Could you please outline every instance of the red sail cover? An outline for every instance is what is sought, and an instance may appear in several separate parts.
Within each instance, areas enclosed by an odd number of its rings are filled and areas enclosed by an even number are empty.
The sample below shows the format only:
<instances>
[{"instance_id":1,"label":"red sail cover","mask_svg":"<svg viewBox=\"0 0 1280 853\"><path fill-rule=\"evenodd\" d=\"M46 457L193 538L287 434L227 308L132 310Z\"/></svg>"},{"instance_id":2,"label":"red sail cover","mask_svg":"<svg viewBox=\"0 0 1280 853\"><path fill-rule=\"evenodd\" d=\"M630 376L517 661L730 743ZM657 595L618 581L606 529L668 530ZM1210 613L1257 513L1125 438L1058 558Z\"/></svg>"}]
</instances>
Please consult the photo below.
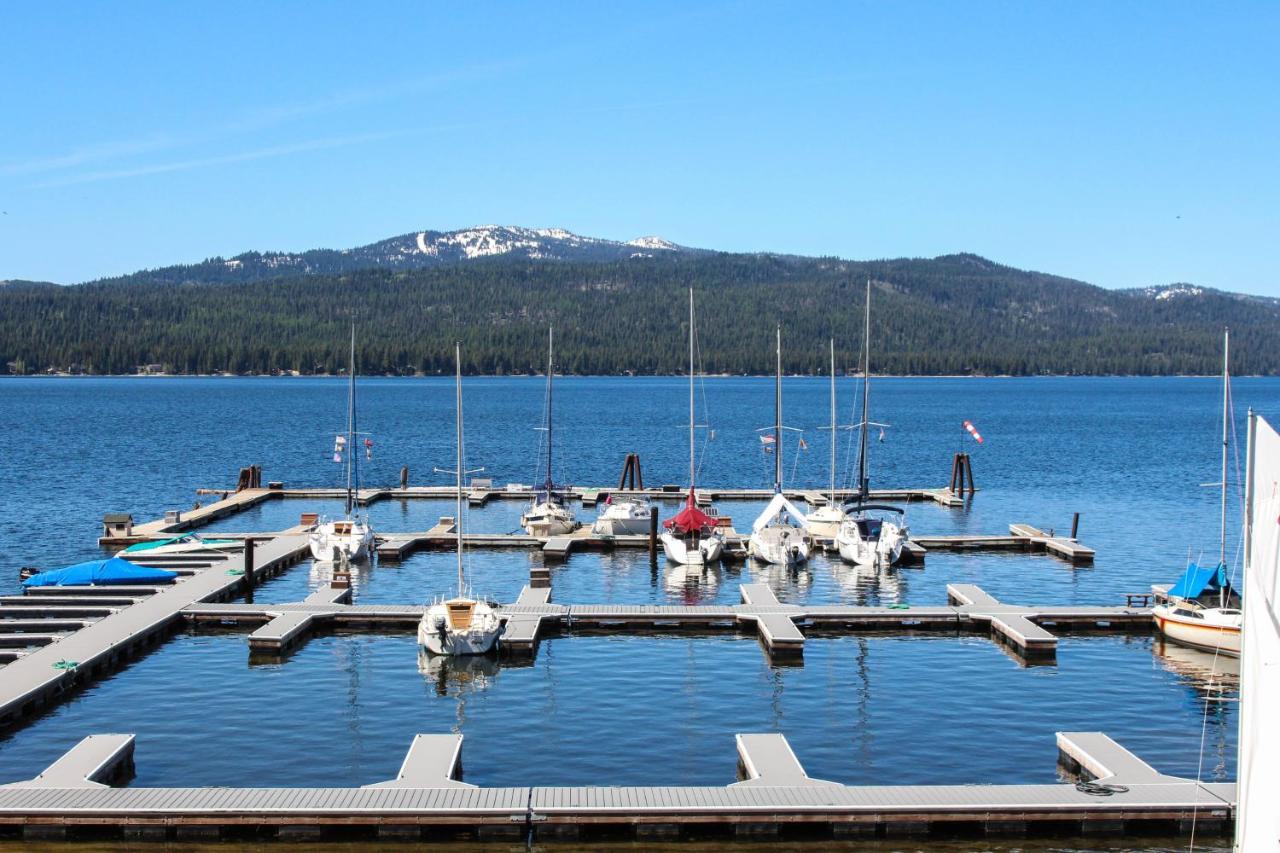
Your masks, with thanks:
<instances>
[{"instance_id":1,"label":"red sail cover","mask_svg":"<svg viewBox=\"0 0 1280 853\"><path fill-rule=\"evenodd\" d=\"M664 526L676 533L681 535L716 526L717 520L697 508L695 495L692 489L688 496L685 508L674 517L664 522Z\"/></svg>"}]
</instances>

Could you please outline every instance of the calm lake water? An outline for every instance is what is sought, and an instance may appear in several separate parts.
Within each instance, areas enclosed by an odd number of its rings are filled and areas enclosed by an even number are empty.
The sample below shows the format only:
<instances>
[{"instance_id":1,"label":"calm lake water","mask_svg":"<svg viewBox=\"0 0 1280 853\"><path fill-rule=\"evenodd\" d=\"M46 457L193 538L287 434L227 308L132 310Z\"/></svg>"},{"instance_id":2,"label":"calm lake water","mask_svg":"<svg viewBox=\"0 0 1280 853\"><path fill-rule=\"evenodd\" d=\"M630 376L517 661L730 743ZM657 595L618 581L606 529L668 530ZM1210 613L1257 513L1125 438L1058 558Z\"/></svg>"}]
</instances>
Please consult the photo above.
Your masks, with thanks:
<instances>
[{"instance_id":1,"label":"calm lake water","mask_svg":"<svg viewBox=\"0 0 1280 853\"><path fill-rule=\"evenodd\" d=\"M1049 782L1055 779L1055 730L1104 730L1164 772L1233 779L1236 726L1233 680L1210 679L1207 657L1161 644L1149 636L1072 636L1062 640L1056 665L1024 667L983 636L865 636L810 639L803 666L772 666L752 637L564 637L545 641L531 666L420 667L413 636L394 634L318 636L281 664L250 665L244 633L182 634L140 661L0 741L0 782L31 776L89 732L136 731L138 785L361 785L393 776L415 732L463 731L466 779L481 784L721 784L733 781L735 732L783 731L811 776L851 783ZM887 379L874 384L873 418L892 424L872 446L872 487L945 486L955 450L970 451L980 492L964 510L913 503L908 516L914 533L1004 533L1012 521L1065 531L1078 510L1081 540L1098 550L1095 565L1078 569L1048 556L930 553L925 567L869 573L821 556L793 575L750 565L728 565L693 583L664 564L652 570L644 553L580 554L553 569L553 597L560 602L737 602L739 583L768 582L786 601L939 604L949 582L975 583L1009 602L1109 604L1177 575L1189 554L1217 558L1217 491L1199 485L1217 479L1220 388L1213 379ZM196 487L230 488L240 467L254 463L288 485L338 486L342 477L328 455L345 418L345 385L338 379L29 379L0 381L0 418L8 463L0 467L0 592L14 593L20 565L50 567L94 557L102 513L127 510L143 521L194 503ZM583 485L615 484L626 452L640 453L647 485L687 482L686 384L678 378L568 378L557 382L557 479ZM370 379L361 383L361 425L375 440L365 484L394 484L407 464L414 484L446 484L453 459L452 381L444 379ZM535 378L466 379L467 463L500 484L535 480L544 384ZM700 391L699 479L704 485L767 487L773 472L754 430L772 421L772 381L765 379L708 379ZM784 456L788 485L828 485L827 383L803 378L784 382L785 422L803 430L804 452L789 432ZM358 602L420 603L450 587L453 554L424 552L400 564L364 568L355 580ZM477 550L467 557L477 590L510 601L539 555ZM286 500L263 505L209 529L259 532L294 525L302 511L333 511L334 502ZM378 531L424 530L454 509L448 501L387 501L370 510ZM1247 407L1280 414L1280 380L1240 379L1234 389L1241 436ZM295 601L327 578L304 562L259 590L258 601ZM470 531L514 531L522 504L498 501L467 516ZM851 481L853 432L837 436L841 485ZM746 528L759 504L725 502L719 508ZM841 422L853 422L854 380L841 380ZM987 439L980 447L960 429L971 419Z\"/></svg>"}]
</instances>

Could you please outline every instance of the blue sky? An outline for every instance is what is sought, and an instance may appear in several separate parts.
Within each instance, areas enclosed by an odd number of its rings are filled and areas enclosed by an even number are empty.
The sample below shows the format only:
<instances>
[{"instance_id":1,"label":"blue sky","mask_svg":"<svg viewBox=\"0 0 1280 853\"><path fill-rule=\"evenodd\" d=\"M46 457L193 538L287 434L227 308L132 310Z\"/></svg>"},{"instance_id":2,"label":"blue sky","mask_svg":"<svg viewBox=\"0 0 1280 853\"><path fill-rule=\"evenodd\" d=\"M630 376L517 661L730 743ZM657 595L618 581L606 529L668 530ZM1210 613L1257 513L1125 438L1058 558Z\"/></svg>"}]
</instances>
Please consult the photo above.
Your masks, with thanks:
<instances>
[{"instance_id":1,"label":"blue sky","mask_svg":"<svg viewBox=\"0 0 1280 853\"><path fill-rule=\"evenodd\" d=\"M170 3L6 4L0 38L0 277L74 281L247 250L354 246L408 231L492 223L553 227L622 240L653 233L692 246L870 258L976 252L1001 262L1121 288L1185 280L1230 290L1280 295L1279 51L1280 3L1033 3L385 4L289 3Z\"/></svg>"}]
</instances>

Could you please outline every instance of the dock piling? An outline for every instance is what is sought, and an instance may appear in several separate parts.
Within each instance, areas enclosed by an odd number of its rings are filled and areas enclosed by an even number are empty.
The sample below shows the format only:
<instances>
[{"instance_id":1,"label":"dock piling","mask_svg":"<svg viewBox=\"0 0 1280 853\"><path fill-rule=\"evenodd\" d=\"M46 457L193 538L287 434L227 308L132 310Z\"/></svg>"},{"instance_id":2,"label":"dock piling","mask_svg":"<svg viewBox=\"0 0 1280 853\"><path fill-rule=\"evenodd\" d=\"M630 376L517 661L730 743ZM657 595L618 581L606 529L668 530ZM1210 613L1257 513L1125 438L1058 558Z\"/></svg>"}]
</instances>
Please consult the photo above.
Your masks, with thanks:
<instances>
[{"instance_id":1,"label":"dock piling","mask_svg":"<svg viewBox=\"0 0 1280 853\"><path fill-rule=\"evenodd\" d=\"M1080 512L1074 512L1070 538L1074 540L1077 539L1080 515Z\"/></svg>"},{"instance_id":2,"label":"dock piling","mask_svg":"<svg viewBox=\"0 0 1280 853\"><path fill-rule=\"evenodd\" d=\"M656 563L657 555L658 509L651 505L649 515L648 551L651 563Z\"/></svg>"},{"instance_id":3,"label":"dock piling","mask_svg":"<svg viewBox=\"0 0 1280 853\"><path fill-rule=\"evenodd\" d=\"M243 582L245 603L254 604L254 540L247 537L244 541L244 578Z\"/></svg>"}]
</instances>

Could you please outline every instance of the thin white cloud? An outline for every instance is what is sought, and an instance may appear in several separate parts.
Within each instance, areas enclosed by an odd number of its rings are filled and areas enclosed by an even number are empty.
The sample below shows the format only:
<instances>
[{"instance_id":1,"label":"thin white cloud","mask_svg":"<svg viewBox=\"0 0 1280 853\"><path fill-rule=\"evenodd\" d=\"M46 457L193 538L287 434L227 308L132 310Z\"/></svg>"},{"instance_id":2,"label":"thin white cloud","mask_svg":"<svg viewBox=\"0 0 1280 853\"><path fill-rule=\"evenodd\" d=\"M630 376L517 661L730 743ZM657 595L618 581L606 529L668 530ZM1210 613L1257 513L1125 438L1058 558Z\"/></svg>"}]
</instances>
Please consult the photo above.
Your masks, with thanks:
<instances>
[{"instance_id":1,"label":"thin white cloud","mask_svg":"<svg viewBox=\"0 0 1280 853\"><path fill-rule=\"evenodd\" d=\"M136 140L102 143L76 148L61 154L39 157L23 161L0 164L0 176L14 176L69 169L105 160L124 158L151 153L169 148L175 143L172 136L158 134Z\"/></svg>"},{"instance_id":2,"label":"thin white cloud","mask_svg":"<svg viewBox=\"0 0 1280 853\"><path fill-rule=\"evenodd\" d=\"M64 171L98 163L104 163L204 144L228 137L260 131L312 116L323 115L364 105L411 97L459 82L464 82L509 71L521 65L524 60L510 60L501 62L473 65L425 77L390 82L374 87L342 89L316 98L249 111L193 133L181 135L155 134L137 139L98 143L75 148L63 153L0 164L0 176L15 176ZM159 164L98 172L47 181L38 186L58 186L188 168L180 164ZM219 158L191 161L203 165L257 158L244 155L228 155L228 159Z\"/></svg>"},{"instance_id":3,"label":"thin white cloud","mask_svg":"<svg viewBox=\"0 0 1280 853\"><path fill-rule=\"evenodd\" d=\"M135 167L84 173L54 179L35 184L32 188L52 188L188 170L212 166L232 164L313 151L337 148L380 141L395 137L407 135L414 131L402 131L353 135L315 139L297 143L279 145L231 154L152 164Z\"/></svg>"}]
</instances>

